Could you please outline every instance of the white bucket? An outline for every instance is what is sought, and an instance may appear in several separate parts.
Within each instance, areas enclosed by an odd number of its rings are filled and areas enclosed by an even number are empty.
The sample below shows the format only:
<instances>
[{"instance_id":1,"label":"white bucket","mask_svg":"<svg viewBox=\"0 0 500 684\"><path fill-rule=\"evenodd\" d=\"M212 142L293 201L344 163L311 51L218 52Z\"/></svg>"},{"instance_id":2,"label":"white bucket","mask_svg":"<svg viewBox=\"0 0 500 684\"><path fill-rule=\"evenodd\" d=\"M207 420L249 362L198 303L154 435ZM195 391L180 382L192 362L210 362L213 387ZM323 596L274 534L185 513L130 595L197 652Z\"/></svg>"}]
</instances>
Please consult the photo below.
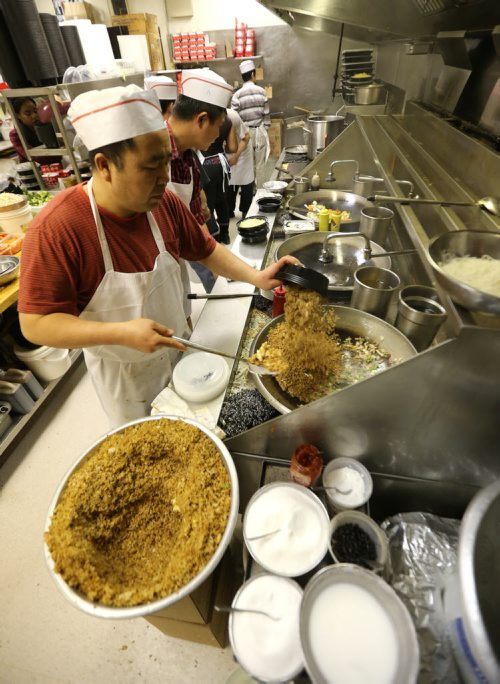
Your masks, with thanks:
<instances>
[{"instance_id":1,"label":"white bucket","mask_svg":"<svg viewBox=\"0 0 500 684\"><path fill-rule=\"evenodd\" d=\"M11 211L4 211L0 212L0 226L3 230L5 232L12 234L22 234L27 232L29 223L34 218L29 205L26 205L20 209Z\"/></svg>"},{"instance_id":2,"label":"white bucket","mask_svg":"<svg viewBox=\"0 0 500 684\"><path fill-rule=\"evenodd\" d=\"M16 355L39 379L47 382L61 377L71 366L71 360L68 349L61 349L44 346L31 350L24 349L15 345L14 352Z\"/></svg>"}]
</instances>

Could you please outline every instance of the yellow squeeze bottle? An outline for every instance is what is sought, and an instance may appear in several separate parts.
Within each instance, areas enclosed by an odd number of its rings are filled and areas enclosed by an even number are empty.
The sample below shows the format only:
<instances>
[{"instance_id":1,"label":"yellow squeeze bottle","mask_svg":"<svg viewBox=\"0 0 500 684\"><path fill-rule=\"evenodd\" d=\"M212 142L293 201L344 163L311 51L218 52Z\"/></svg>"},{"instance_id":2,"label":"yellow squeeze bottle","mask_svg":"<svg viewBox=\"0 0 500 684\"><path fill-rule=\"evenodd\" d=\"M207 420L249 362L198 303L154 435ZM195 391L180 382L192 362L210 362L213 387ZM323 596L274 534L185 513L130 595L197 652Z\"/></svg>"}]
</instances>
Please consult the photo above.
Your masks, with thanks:
<instances>
[{"instance_id":1,"label":"yellow squeeze bottle","mask_svg":"<svg viewBox=\"0 0 500 684\"><path fill-rule=\"evenodd\" d=\"M325 231L325 232L329 230L329 210L325 208L324 208L320 210L319 215L319 231Z\"/></svg>"}]
</instances>

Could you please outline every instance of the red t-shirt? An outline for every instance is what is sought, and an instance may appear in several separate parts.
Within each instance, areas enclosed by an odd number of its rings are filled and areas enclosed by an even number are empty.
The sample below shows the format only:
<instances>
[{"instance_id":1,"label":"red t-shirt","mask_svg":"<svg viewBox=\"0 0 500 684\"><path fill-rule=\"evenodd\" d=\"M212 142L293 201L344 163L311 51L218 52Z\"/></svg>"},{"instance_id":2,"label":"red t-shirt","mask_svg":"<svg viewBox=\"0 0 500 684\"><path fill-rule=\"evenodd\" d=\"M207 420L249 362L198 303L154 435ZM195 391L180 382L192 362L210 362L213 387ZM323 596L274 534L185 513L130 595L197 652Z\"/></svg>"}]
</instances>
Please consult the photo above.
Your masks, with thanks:
<instances>
[{"instance_id":1,"label":"red t-shirt","mask_svg":"<svg viewBox=\"0 0 500 684\"><path fill-rule=\"evenodd\" d=\"M31 223L23 244L22 265L18 306L19 312L40 314L63 313L78 315L84 310L104 276L104 262L89 199L81 184L58 194ZM99 211L116 271L129 273L149 271L153 269L158 252L145 212L126 218L121 218L100 207ZM194 261L208 257L216 247L216 241L202 230L189 210L175 194L166 190L158 208L153 212L163 237L167 251L177 260L181 258Z\"/></svg>"}]
</instances>

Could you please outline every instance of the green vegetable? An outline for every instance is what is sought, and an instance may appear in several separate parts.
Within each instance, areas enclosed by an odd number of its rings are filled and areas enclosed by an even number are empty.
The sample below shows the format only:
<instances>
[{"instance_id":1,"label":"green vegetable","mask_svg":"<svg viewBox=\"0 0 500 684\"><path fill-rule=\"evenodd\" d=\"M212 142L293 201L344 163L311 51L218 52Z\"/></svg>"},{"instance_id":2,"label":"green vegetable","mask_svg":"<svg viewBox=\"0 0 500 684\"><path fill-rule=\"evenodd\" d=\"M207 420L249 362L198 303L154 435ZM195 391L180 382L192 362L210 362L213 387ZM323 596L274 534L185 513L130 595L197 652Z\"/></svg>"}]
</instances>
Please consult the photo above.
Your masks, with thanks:
<instances>
[{"instance_id":1,"label":"green vegetable","mask_svg":"<svg viewBox=\"0 0 500 684\"><path fill-rule=\"evenodd\" d=\"M53 198L53 194L47 191L39 190L41 191L27 191L27 197L28 203L32 206L42 206Z\"/></svg>"}]
</instances>

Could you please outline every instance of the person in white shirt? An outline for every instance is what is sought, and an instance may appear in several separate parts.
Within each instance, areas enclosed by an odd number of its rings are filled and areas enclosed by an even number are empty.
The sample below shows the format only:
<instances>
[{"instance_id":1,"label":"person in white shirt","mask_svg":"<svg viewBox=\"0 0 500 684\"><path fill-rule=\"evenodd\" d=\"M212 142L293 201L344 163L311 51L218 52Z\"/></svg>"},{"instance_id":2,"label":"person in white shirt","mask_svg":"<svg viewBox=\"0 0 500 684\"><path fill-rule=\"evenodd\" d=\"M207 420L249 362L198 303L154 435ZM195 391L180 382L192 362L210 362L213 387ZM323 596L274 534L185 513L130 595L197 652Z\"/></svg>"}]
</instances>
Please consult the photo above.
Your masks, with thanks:
<instances>
[{"instance_id":1,"label":"person in white shirt","mask_svg":"<svg viewBox=\"0 0 500 684\"><path fill-rule=\"evenodd\" d=\"M240 194L239 209L244 219L252 203L255 177L253 159L253 149L250 143L250 133L248 128L236 110L228 109L227 113L231 121L237 137L238 145L236 152L228 156L228 161L231 168L230 181L227 190L227 199L230 215L234 216L237 195L239 190Z\"/></svg>"},{"instance_id":2,"label":"person in white shirt","mask_svg":"<svg viewBox=\"0 0 500 684\"><path fill-rule=\"evenodd\" d=\"M270 146L267 130L270 125L269 103L265 90L256 84L256 68L253 60L244 60L240 65L240 71L244 82L241 88L234 93L231 102L231 108L238 112L245 124L249 127L254 155L254 171L264 166L269 156Z\"/></svg>"}]
</instances>

